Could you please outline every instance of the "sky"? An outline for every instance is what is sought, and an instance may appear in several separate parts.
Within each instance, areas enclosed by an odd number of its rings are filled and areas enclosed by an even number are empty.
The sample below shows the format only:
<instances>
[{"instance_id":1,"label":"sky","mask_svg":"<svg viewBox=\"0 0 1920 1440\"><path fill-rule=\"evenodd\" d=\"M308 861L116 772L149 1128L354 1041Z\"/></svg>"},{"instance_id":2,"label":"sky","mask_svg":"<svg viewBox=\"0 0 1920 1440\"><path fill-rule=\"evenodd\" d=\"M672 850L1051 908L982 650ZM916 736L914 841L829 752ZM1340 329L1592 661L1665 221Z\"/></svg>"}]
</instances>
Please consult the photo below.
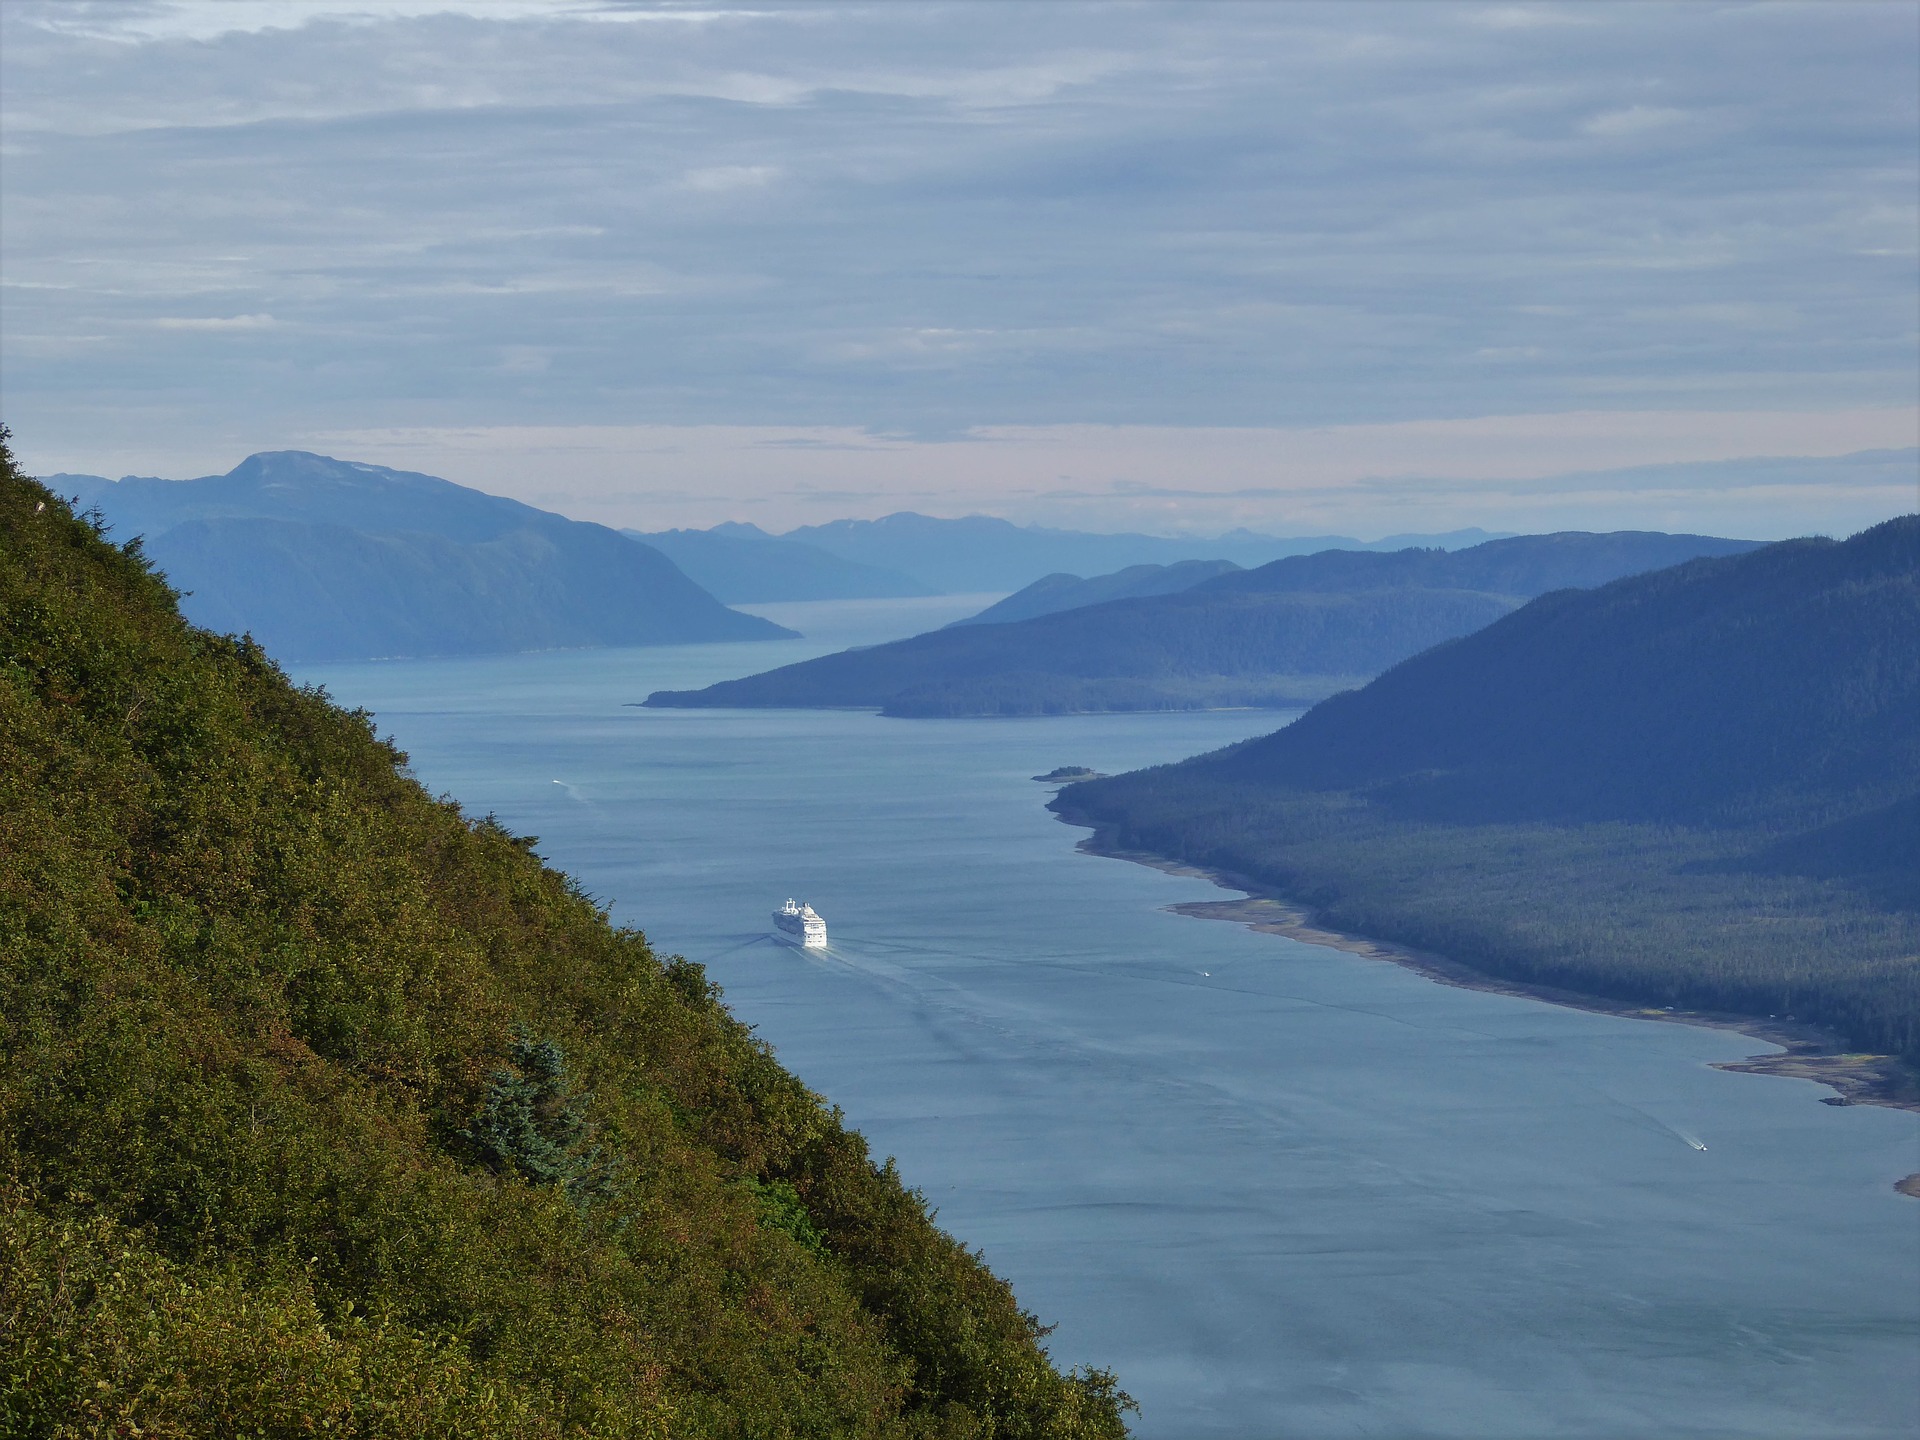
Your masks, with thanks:
<instances>
[{"instance_id":1,"label":"sky","mask_svg":"<svg viewBox=\"0 0 1920 1440\"><path fill-rule=\"evenodd\" d=\"M579 516L649 529L750 519L776 530L848 515L988 513L1077 528L1377 535L1425 529L1686 528L1755 536L1852 531L1920 501L1920 3L1206 3L644 3L640 0L125 0L7 0L0 8L0 409L30 470L189 475L224 471L253 450L298 448L427 471Z\"/></svg>"}]
</instances>

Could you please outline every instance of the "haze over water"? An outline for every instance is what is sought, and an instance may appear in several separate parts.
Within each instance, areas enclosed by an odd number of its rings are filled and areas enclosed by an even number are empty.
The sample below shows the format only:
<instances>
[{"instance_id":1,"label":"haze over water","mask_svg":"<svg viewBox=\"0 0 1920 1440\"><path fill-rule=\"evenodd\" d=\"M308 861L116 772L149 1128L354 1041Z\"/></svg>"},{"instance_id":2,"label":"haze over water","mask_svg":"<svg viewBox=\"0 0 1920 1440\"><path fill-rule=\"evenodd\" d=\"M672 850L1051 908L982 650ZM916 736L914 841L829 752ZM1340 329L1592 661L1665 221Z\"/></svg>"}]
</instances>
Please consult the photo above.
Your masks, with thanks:
<instances>
[{"instance_id":1,"label":"haze over water","mask_svg":"<svg viewBox=\"0 0 1920 1440\"><path fill-rule=\"evenodd\" d=\"M1080 854L1030 776L1066 763L1111 771L1174 759L1272 729L1282 716L1251 712L988 721L894 721L859 712L648 711L632 701L923 628L979 608L979 597L756 607L808 634L806 641L314 667L298 675L374 712L428 786L541 839L539 849L666 952L698 959L789 1067L838 1106L1048 1323L1057 1359L1113 1366L1144 1408L1136 1432L1149 1440L1263 1440L1267 1437L1896 1437L1920 1432L1920 1206L1890 1188L1920 1164L1920 1115L1823 1104L1821 1086L1709 1069L1765 1048L1734 1034L1604 1017L1438 985L1388 964L1166 912L1168 904L1227 896L1208 883ZM791 893L827 916L834 949L815 957L769 942L769 911Z\"/></svg>"}]
</instances>

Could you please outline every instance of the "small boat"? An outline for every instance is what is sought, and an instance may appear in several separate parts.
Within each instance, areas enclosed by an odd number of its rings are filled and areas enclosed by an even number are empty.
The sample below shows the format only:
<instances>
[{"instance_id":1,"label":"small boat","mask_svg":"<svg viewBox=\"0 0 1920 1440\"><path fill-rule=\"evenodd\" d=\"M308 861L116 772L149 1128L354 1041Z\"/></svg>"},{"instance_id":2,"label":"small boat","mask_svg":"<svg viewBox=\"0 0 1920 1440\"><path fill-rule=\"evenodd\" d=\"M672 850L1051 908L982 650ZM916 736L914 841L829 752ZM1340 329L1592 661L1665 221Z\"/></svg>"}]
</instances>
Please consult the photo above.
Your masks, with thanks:
<instances>
[{"instance_id":1,"label":"small boat","mask_svg":"<svg viewBox=\"0 0 1920 1440\"><path fill-rule=\"evenodd\" d=\"M798 904L790 897L785 905L773 913L777 937L807 948L827 948L826 924L809 904Z\"/></svg>"}]
</instances>

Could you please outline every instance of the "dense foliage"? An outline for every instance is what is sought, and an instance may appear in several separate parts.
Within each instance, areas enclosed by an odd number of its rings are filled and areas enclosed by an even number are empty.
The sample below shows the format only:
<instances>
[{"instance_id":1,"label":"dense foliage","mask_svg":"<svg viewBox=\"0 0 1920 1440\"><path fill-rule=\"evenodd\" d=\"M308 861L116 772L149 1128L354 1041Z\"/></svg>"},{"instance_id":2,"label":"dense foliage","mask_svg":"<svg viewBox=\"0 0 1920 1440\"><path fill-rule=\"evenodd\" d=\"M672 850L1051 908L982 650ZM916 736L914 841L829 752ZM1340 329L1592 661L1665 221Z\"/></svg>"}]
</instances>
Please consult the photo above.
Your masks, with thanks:
<instances>
[{"instance_id":1,"label":"dense foliage","mask_svg":"<svg viewBox=\"0 0 1920 1440\"><path fill-rule=\"evenodd\" d=\"M1187 762L1069 787L1055 805L1107 828L1113 842L1230 871L1312 907L1332 926L1443 952L1498 976L1648 1004L1795 1016L1831 1025L1858 1047L1920 1063L1920 589L1920 517L1905 517L1844 542L1799 541L1617 582L1598 591L1549 594L1485 630L1412 659L1361 690L1327 701L1284 731Z\"/></svg>"},{"instance_id":2,"label":"dense foliage","mask_svg":"<svg viewBox=\"0 0 1920 1440\"><path fill-rule=\"evenodd\" d=\"M291 685L256 645L190 628L136 547L113 544L5 458L0 472L0 1434L31 1436L660 1436L1119 1437L1123 1432L1111 1376L1057 1374L1006 1286L931 1223L922 1202L726 1011L698 966L657 956L500 826L425 794L367 722Z\"/></svg>"}]
</instances>

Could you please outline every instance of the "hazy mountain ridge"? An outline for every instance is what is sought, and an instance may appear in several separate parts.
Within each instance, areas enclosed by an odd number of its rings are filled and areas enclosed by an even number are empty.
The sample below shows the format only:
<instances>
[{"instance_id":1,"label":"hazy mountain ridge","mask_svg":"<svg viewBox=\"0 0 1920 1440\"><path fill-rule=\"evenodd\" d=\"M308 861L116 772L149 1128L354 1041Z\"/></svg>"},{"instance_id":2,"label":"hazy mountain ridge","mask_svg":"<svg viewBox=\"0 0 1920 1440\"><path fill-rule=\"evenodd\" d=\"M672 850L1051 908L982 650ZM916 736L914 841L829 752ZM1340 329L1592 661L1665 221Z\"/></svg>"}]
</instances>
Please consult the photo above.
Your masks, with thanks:
<instances>
[{"instance_id":1,"label":"hazy mountain ridge","mask_svg":"<svg viewBox=\"0 0 1920 1440\"><path fill-rule=\"evenodd\" d=\"M1217 593L1347 591L1406 586L1471 589L1530 598L1560 588L1591 588L1637 573L1666 568L1699 557L1737 554L1759 548L1764 542L1650 531L1586 532L1571 531L1493 539L1459 551L1417 546L1387 553L1332 550L1310 555L1283 558L1253 570L1219 576L1204 582L1204 590Z\"/></svg>"},{"instance_id":2,"label":"hazy mountain ridge","mask_svg":"<svg viewBox=\"0 0 1920 1440\"><path fill-rule=\"evenodd\" d=\"M1088 578L1062 573L1045 576L975 615L956 621L949 627L1005 623L1118 599L1147 597L1181 592L1220 575L1238 571L1240 567L1227 560L1189 560L1166 565L1135 565L1109 575Z\"/></svg>"},{"instance_id":3,"label":"hazy mountain ridge","mask_svg":"<svg viewBox=\"0 0 1920 1440\"><path fill-rule=\"evenodd\" d=\"M1436 951L1498 977L1632 1002L1814 1020L1838 1030L1846 1048L1920 1059L1920 681L1920 516L1881 524L1846 541L1798 540L1622 579L1594 590L1550 592L1481 631L1408 659L1360 690L1331 698L1285 729L1208 756L1068 788L1055 803L1064 814L1103 827L1103 846L1149 851L1230 872L1312 908L1329 926Z\"/></svg>"},{"instance_id":4,"label":"hazy mountain ridge","mask_svg":"<svg viewBox=\"0 0 1920 1440\"><path fill-rule=\"evenodd\" d=\"M1397 536L1369 544L1341 535L1277 537L1238 528L1214 538L1153 536L1129 533L1104 534L1019 525L1001 518L977 515L951 519L901 512L874 520L843 520L792 529L780 538L806 543L849 560L899 570L943 593L1016 591L1049 574L1103 575L1139 564L1168 565L1191 560L1228 560L1246 568L1285 556L1312 553L1334 547L1349 549L1398 548L1417 540L1434 545L1479 543L1490 537L1474 529L1433 536Z\"/></svg>"},{"instance_id":5,"label":"hazy mountain ridge","mask_svg":"<svg viewBox=\"0 0 1920 1440\"><path fill-rule=\"evenodd\" d=\"M1108 709L1194 708L1219 705L1293 706L1313 703L1432 645L1477 630L1522 603L1527 592L1476 587L1474 581L1540 589L1669 564L1679 555L1751 548L1751 542L1630 533L1618 535L1561 535L1497 540L1459 553L1416 549L1388 554L1340 551L1278 560L1259 570L1224 574L1177 593L1105 602L1002 624L960 626L883 645L827 656L690 692L658 692L645 703L658 706L873 706L899 716L1039 714Z\"/></svg>"},{"instance_id":6,"label":"hazy mountain ridge","mask_svg":"<svg viewBox=\"0 0 1920 1440\"><path fill-rule=\"evenodd\" d=\"M679 529L651 533L627 528L619 533L661 551L701 586L728 604L827 599L855 599L923 596L936 593L933 588L896 570L850 560L804 542L773 536L753 525L731 522L705 530Z\"/></svg>"},{"instance_id":7,"label":"hazy mountain ridge","mask_svg":"<svg viewBox=\"0 0 1920 1440\"><path fill-rule=\"evenodd\" d=\"M765 620L727 609L659 552L603 526L576 521L430 476L296 452L268 452L250 457L225 475L186 481L58 475L47 477L48 486L102 512L117 537L144 536L147 552L186 594L182 608L195 623L252 634L276 654L299 661L480 653L580 646L665 644L773 638L792 633Z\"/></svg>"}]
</instances>

